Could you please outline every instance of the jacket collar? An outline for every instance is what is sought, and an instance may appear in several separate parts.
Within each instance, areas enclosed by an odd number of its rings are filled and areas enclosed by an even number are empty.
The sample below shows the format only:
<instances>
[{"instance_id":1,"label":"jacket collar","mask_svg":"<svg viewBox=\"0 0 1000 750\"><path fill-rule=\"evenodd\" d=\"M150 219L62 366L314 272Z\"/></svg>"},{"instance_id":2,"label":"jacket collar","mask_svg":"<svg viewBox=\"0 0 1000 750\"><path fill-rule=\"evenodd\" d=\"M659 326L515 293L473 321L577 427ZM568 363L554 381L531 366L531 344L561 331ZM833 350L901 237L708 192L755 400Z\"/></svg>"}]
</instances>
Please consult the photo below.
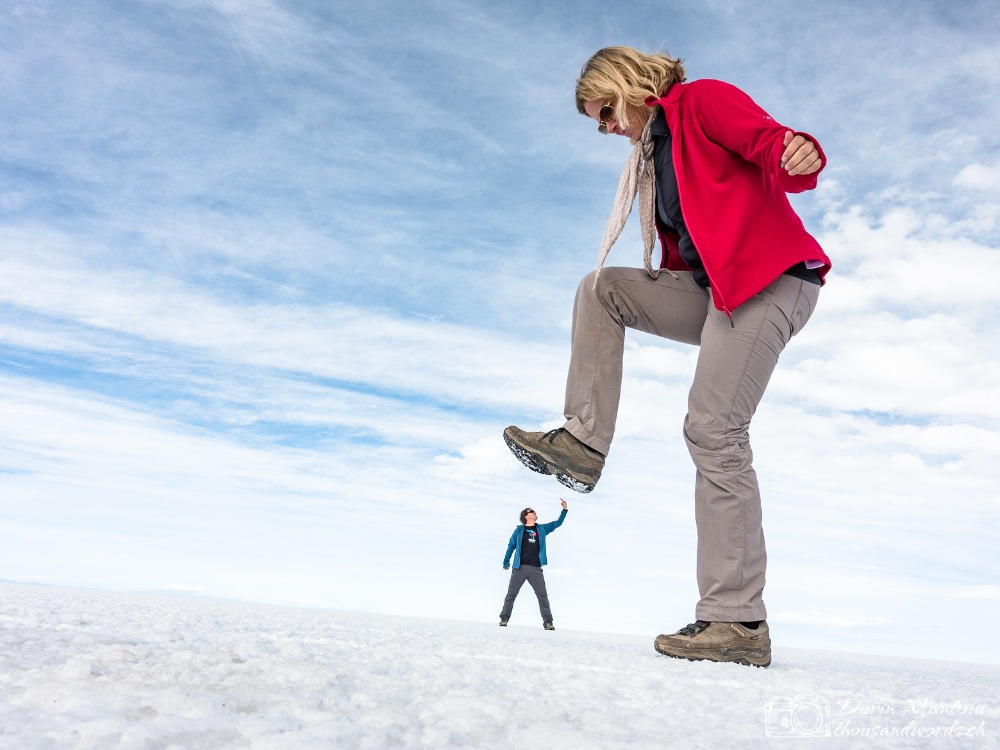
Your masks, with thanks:
<instances>
[{"instance_id":1,"label":"jacket collar","mask_svg":"<svg viewBox=\"0 0 1000 750\"><path fill-rule=\"evenodd\" d=\"M662 106L673 104L682 96L686 83L678 82L671 85L664 96L660 97L649 96L643 101L647 106L651 107L658 104Z\"/></svg>"}]
</instances>

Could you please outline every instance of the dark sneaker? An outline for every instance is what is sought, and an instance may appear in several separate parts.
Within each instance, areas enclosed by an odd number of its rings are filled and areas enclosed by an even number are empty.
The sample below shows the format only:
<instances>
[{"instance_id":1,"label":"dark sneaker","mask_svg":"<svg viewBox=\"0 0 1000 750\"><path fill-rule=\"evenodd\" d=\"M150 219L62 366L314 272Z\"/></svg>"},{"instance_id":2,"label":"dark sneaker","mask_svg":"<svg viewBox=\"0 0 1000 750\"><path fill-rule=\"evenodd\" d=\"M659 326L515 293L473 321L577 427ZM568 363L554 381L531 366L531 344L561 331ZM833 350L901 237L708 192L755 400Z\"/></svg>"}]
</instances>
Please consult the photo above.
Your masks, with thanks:
<instances>
[{"instance_id":1,"label":"dark sneaker","mask_svg":"<svg viewBox=\"0 0 1000 750\"><path fill-rule=\"evenodd\" d=\"M555 629L553 623L550 621L546 621L542 623L545 630L550 630L550 631Z\"/></svg>"},{"instance_id":2,"label":"dark sneaker","mask_svg":"<svg viewBox=\"0 0 1000 750\"><path fill-rule=\"evenodd\" d=\"M500 627L506 627L508 623L508 619L504 618L501 618L499 624Z\"/></svg>"},{"instance_id":3,"label":"dark sneaker","mask_svg":"<svg viewBox=\"0 0 1000 750\"><path fill-rule=\"evenodd\" d=\"M654 649L664 655L692 660L709 660L719 662L732 662L750 666L767 667L771 661L771 646L768 627L765 621L761 621L756 629L751 629L735 622L710 622L698 620L673 634L657 636L654 642Z\"/></svg>"},{"instance_id":4,"label":"dark sneaker","mask_svg":"<svg viewBox=\"0 0 1000 750\"><path fill-rule=\"evenodd\" d=\"M584 444L564 429L560 428L547 432L525 432L514 426L510 426L504 432L504 440L514 455L528 468L542 474L555 475L560 483L578 492L585 493L592 491L600 477L605 461L604 455Z\"/></svg>"}]
</instances>

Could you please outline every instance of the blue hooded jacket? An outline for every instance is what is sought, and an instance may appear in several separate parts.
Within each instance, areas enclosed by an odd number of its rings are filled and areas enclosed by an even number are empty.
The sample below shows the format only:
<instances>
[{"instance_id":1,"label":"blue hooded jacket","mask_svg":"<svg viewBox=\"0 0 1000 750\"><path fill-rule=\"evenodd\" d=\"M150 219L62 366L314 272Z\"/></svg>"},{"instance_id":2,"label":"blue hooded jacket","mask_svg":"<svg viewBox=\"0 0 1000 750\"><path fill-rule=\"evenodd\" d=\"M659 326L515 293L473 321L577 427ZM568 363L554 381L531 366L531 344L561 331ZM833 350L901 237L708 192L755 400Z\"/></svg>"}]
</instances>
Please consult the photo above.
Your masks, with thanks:
<instances>
[{"instance_id":1,"label":"blue hooded jacket","mask_svg":"<svg viewBox=\"0 0 1000 750\"><path fill-rule=\"evenodd\" d=\"M513 569L519 569L524 525L520 524L516 528L511 537L507 548L503 563L504 568L508 568L513 553ZM539 561L542 566L547 564L545 541L546 535L560 526L564 522L568 510L563 509L556 521L544 524L536 524L535 528L538 530L539 540Z\"/></svg>"}]
</instances>

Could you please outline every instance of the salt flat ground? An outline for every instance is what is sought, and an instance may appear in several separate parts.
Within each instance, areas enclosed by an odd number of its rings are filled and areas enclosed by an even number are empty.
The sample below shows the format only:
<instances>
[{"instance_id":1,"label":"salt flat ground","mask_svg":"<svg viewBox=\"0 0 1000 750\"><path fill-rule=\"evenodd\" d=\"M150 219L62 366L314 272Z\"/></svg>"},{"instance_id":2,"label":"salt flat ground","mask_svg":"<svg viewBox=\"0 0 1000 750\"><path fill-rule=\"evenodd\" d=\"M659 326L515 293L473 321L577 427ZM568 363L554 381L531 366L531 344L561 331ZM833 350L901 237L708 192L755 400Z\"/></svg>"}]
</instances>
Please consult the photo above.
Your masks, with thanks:
<instances>
[{"instance_id":1,"label":"salt flat ground","mask_svg":"<svg viewBox=\"0 0 1000 750\"><path fill-rule=\"evenodd\" d=\"M655 655L648 637L511 626L290 608L193 598L165 597L3 584L0 596L0 747L15 749L176 748L186 750L240 748L542 748L546 750L599 748L868 747L1000 747L1000 667L776 648L771 669L681 661Z\"/></svg>"}]
</instances>

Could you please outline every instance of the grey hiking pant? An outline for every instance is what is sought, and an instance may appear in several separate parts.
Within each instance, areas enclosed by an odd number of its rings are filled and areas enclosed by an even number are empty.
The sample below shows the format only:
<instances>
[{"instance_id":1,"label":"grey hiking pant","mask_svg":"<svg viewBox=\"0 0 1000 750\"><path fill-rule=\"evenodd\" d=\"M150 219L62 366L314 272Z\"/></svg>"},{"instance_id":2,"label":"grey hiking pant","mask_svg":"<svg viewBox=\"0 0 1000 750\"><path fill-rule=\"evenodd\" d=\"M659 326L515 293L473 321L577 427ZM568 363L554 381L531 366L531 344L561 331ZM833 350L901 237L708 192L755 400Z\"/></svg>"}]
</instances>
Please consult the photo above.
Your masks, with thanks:
<instances>
[{"instance_id":1,"label":"grey hiking pant","mask_svg":"<svg viewBox=\"0 0 1000 750\"><path fill-rule=\"evenodd\" d=\"M500 616L503 620L510 618L515 600L526 579L531 586L538 600L539 608L543 622L547 621L551 622L553 618L549 604L542 568L537 566L529 565L522 565L518 568L512 569L508 590Z\"/></svg>"},{"instance_id":2,"label":"grey hiking pant","mask_svg":"<svg viewBox=\"0 0 1000 750\"><path fill-rule=\"evenodd\" d=\"M762 596L765 580L766 554L762 527L761 500L749 442L749 425L785 344L808 322L818 299L820 286L784 274L733 312L732 320L714 307L710 291L696 284L690 272L662 273L654 280L643 269L604 268L595 291L593 272L584 277L577 291L572 328L572 348L565 403L566 429L585 444L607 455L613 437L620 398L625 327L701 347L689 396L683 434L696 468L695 503L698 536L697 573L700 597L695 617L711 621L753 621L767 618Z\"/></svg>"}]
</instances>

